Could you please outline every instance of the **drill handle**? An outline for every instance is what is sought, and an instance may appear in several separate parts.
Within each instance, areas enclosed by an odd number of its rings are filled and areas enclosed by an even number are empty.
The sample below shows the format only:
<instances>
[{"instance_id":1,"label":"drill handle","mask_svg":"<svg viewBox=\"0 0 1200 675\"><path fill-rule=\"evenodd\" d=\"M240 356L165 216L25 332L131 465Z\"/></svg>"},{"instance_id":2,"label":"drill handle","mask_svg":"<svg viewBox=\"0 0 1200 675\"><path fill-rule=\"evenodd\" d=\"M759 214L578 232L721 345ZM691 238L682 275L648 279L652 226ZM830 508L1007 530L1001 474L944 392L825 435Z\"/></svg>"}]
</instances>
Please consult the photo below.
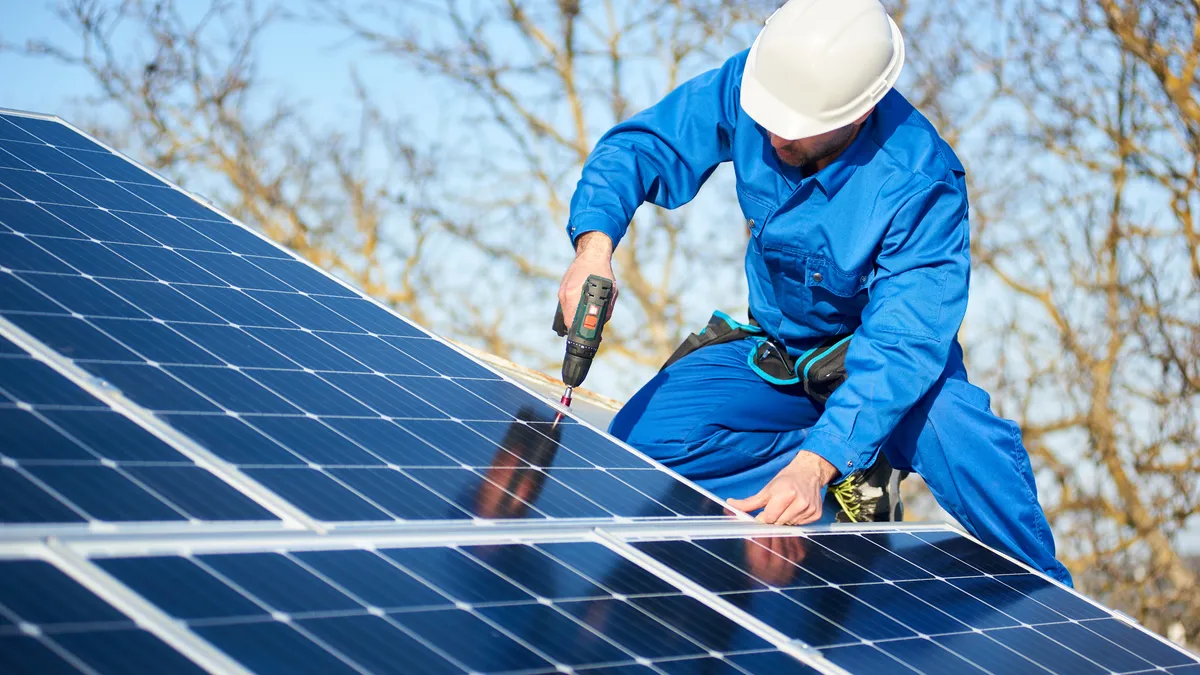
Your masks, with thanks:
<instances>
[{"instance_id":1,"label":"drill handle","mask_svg":"<svg viewBox=\"0 0 1200 675\"><path fill-rule=\"evenodd\" d=\"M581 291L581 296L572 322L568 327L561 305L557 306L552 330L560 337L567 337L571 341L586 344L594 348L599 344L604 326L607 321L613 299L613 280L596 275L589 275Z\"/></svg>"},{"instance_id":2,"label":"drill handle","mask_svg":"<svg viewBox=\"0 0 1200 675\"><path fill-rule=\"evenodd\" d=\"M553 325L553 329L559 337L564 337L568 334L569 328L565 322L565 319L561 305L560 303L556 308L556 312Z\"/></svg>"}]
</instances>

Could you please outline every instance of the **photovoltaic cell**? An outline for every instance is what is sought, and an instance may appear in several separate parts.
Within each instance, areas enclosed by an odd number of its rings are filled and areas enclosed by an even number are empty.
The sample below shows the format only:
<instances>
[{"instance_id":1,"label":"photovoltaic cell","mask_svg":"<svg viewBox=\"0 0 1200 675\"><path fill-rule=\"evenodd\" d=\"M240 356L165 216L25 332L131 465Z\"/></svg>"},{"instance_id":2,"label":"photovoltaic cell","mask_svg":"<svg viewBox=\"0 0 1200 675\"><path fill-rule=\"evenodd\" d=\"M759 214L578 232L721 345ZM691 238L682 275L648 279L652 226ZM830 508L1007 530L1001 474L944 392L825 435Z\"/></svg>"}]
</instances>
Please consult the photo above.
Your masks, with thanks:
<instances>
[{"instance_id":1,"label":"photovoltaic cell","mask_svg":"<svg viewBox=\"0 0 1200 675\"><path fill-rule=\"evenodd\" d=\"M191 198L57 123L0 115L20 139L1 140L0 185L15 194L0 198L4 245L0 249L0 316L4 317L317 518L378 521L402 519L679 517L724 515L722 506L569 417L555 424L556 409ZM52 128L57 143L36 136Z\"/></svg>"},{"instance_id":2,"label":"photovoltaic cell","mask_svg":"<svg viewBox=\"0 0 1200 675\"><path fill-rule=\"evenodd\" d=\"M6 339L0 337L0 495L0 523L59 523L163 521L275 520L269 512L46 365L32 358Z\"/></svg>"},{"instance_id":3,"label":"photovoltaic cell","mask_svg":"<svg viewBox=\"0 0 1200 675\"><path fill-rule=\"evenodd\" d=\"M632 545L740 609L793 639L817 648L827 659L853 673L982 673L987 672L1132 673L1196 662L1191 658L1075 594L961 536L948 531L894 532L859 534L813 534L805 536L707 538L636 541Z\"/></svg>"},{"instance_id":4,"label":"photovoltaic cell","mask_svg":"<svg viewBox=\"0 0 1200 675\"><path fill-rule=\"evenodd\" d=\"M770 643L595 542L398 548L376 550L333 550L96 559L96 564L247 667L264 672L348 672L356 668L378 673L555 672L569 667L582 672L643 668L645 673L753 673L770 664L779 673L816 673L773 648Z\"/></svg>"},{"instance_id":5,"label":"photovoltaic cell","mask_svg":"<svg viewBox=\"0 0 1200 675\"><path fill-rule=\"evenodd\" d=\"M97 672L101 673L138 672L203 673L203 670L49 563L36 560L0 561L0 673L56 673Z\"/></svg>"}]
</instances>

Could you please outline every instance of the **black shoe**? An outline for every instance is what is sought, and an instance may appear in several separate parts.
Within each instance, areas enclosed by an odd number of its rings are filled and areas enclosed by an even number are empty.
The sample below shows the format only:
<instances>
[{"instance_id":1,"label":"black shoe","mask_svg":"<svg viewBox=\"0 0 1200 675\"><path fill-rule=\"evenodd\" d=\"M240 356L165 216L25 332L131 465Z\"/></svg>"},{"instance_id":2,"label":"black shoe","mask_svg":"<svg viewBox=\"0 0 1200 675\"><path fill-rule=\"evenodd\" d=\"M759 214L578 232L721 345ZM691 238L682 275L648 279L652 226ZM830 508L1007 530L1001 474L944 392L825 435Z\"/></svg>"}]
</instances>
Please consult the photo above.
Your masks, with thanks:
<instances>
[{"instance_id":1,"label":"black shoe","mask_svg":"<svg viewBox=\"0 0 1200 675\"><path fill-rule=\"evenodd\" d=\"M865 471L855 473L840 483L828 488L841 508L834 517L837 522L887 522L903 520L903 507L900 496L899 483L909 473L895 470L880 452L875 463Z\"/></svg>"}]
</instances>

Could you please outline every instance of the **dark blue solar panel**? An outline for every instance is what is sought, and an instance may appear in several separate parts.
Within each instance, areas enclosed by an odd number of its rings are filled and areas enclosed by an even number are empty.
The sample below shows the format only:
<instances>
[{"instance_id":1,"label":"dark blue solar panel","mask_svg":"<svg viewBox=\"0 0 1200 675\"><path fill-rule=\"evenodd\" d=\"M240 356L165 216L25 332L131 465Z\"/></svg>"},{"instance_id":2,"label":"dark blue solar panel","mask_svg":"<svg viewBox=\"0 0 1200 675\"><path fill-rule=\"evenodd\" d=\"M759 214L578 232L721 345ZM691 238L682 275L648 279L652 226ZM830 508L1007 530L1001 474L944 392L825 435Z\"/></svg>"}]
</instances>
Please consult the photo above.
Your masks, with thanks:
<instances>
[{"instance_id":1,"label":"dark blue solar panel","mask_svg":"<svg viewBox=\"0 0 1200 675\"><path fill-rule=\"evenodd\" d=\"M65 504L57 497L48 492L25 472L4 466L0 466L0 489L6 497L0 501L0 523L84 523L86 519L80 512Z\"/></svg>"},{"instance_id":2,"label":"dark blue solar panel","mask_svg":"<svg viewBox=\"0 0 1200 675\"><path fill-rule=\"evenodd\" d=\"M1157 666L1163 667L1198 663L1196 658L1152 635L1123 621L1114 619L1108 619L1080 623L1090 631L1133 652Z\"/></svg>"},{"instance_id":3,"label":"dark blue solar panel","mask_svg":"<svg viewBox=\"0 0 1200 675\"><path fill-rule=\"evenodd\" d=\"M17 139L1 139L0 185L20 201L0 199L0 217L12 245L0 248L0 313L134 402L163 416L217 455L234 462L318 517L351 520L411 519L721 516L717 503L568 417L552 427L558 410L224 216L56 123L39 121L31 125L75 144L45 143L9 127ZM186 502L199 493L186 479L161 485ZM67 486L75 474L54 477Z\"/></svg>"},{"instance_id":4,"label":"dark blue solar panel","mask_svg":"<svg viewBox=\"0 0 1200 675\"><path fill-rule=\"evenodd\" d=\"M6 673L78 673L77 664L101 673L144 672L198 673L205 672L153 635L137 627L133 621L48 563L34 560L0 561L0 614L7 619L0 622L0 670Z\"/></svg>"},{"instance_id":5,"label":"dark blue solar panel","mask_svg":"<svg viewBox=\"0 0 1200 675\"><path fill-rule=\"evenodd\" d=\"M15 116L0 116L0 139L12 140L16 140L33 143L41 142L37 137L25 131L8 120L15 119Z\"/></svg>"},{"instance_id":6,"label":"dark blue solar panel","mask_svg":"<svg viewBox=\"0 0 1200 675\"><path fill-rule=\"evenodd\" d=\"M18 196L11 192L10 199L0 198L0 221L11 231L25 234L80 238L84 236L83 232L71 226L50 212L58 207L37 205L23 200L19 201L12 200ZM72 212L87 211L97 214L104 213L93 209L71 209Z\"/></svg>"},{"instance_id":7,"label":"dark blue solar panel","mask_svg":"<svg viewBox=\"0 0 1200 675\"><path fill-rule=\"evenodd\" d=\"M952 673L956 675L985 675L986 671L977 667L961 656L957 655L928 638L894 640L877 643L876 648L889 656L910 666L918 672L935 673L939 672ZM890 664L884 664L893 668Z\"/></svg>"},{"instance_id":8,"label":"dark blue solar panel","mask_svg":"<svg viewBox=\"0 0 1200 675\"><path fill-rule=\"evenodd\" d=\"M315 333L293 330L251 328L246 331L260 342L283 354L302 367L317 370L368 373L371 369L339 350L326 340L331 338L336 341L338 333ZM280 367L272 358L266 364L246 364L264 367ZM375 340L368 336L351 336Z\"/></svg>"},{"instance_id":9,"label":"dark blue solar panel","mask_svg":"<svg viewBox=\"0 0 1200 675\"><path fill-rule=\"evenodd\" d=\"M240 413L283 414L300 414L301 411L271 391L263 387L241 372L226 367L180 366L168 366L167 372L209 399L225 410Z\"/></svg>"},{"instance_id":10,"label":"dark blue solar panel","mask_svg":"<svg viewBox=\"0 0 1200 675\"><path fill-rule=\"evenodd\" d=\"M367 498L338 481L327 473L299 468L247 468L244 472L266 487L319 520L336 521L370 521L391 520L400 516L390 514L369 502Z\"/></svg>"},{"instance_id":11,"label":"dark blue solar panel","mask_svg":"<svg viewBox=\"0 0 1200 675\"><path fill-rule=\"evenodd\" d=\"M179 411L216 412L220 410L218 406L163 370L153 366L121 363L83 362L83 366L94 375L100 378L138 404L155 411Z\"/></svg>"},{"instance_id":12,"label":"dark blue solar panel","mask_svg":"<svg viewBox=\"0 0 1200 675\"><path fill-rule=\"evenodd\" d=\"M822 652L826 658L850 672L857 673L874 673L878 672L895 673L901 675L919 675L918 671L909 668L890 656L881 649L868 645L854 645L827 649Z\"/></svg>"},{"instance_id":13,"label":"dark blue solar panel","mask_svg":"<svg viewBox=\"0 0 1200 675\"><path fill-rule=\"evenodd\" d=\"M85 178L70 176L55 176L54 180L82 196L89 202L101 208L122 212L161 213L161 211L150 203L140 198L131 191L138 186L132 185L124 187L114 182L101 179Z\"/></svg>"},{"instance_id":14,"label":"dark blue solar panel","mask_svg":"<svg viewBox=\"0 0 1200 675\"><path fill-rule=\"evenodd\" d=\"M164 212L172 216L183 218L216 219L220 217L209 209L192 199L182 192L166 187L130 183L123 185L124 189L140 198L139 200L157 207L148 211L144 209L132 208L127 210L154 213Z\"/></svg>"},{"instance_id":15,"label":"dark blue solar panel","mask_svg":"<svg viewBox=\"0 0 1200 675\"><path fill-rule=\"evenodd\" d=\"M15 275L0 273L0 312L27 312L50 313L65 313L64 309L59 305L34 289Z\"/></svg>"},{"instance_id":16,"label":"dark blue solar panel","mask_svg":"<svg viewBox=\"0 0 1200 675\"><path fill-rule=\"evenodd\" d=\"M289 401L306 412L323 416L376 417L378 413L315 375L303 372L272 370L247 370L246 374L251 376L265 387L286 394Z\"/></svg>"},{"instance_id":17,"label":"dark blue solar panel","mask_svg":"<svg viewBox=\"0 0 1200 675\"><path fill-rule=\"evenodd\" d=\"M318 333L320 339L347 354L353 354L354 358L361 367L385 374L433 376L438 375L437 371L380 338L364 335L337 333Z\"/></svg>"},{"instance_id":18,"label":"dark blue solar panel","mask_svg":"<svg viewBox=\"0 0 1200 675\"><path fill-rule=\"evenodd\" d=\"M0 162L3 157L16 158L19 162L4 162L3 166L8 167L27 169L39 168L48 173L97 178L102 177L59 149L50 146L34 143L10 142L0 142Z\"/></svg>"},{"instance_id":19,"label":"dark blue solar panel","mask_svg":"<svg viewBox=\"0 0 1200 675\"><path fill-rule=\"evenodd\" d=\"M151 321L111 319L94 319L89 322L109 337L146 360L161 363L184 363L214 366L225 365L224 361L201 347L166 325Z\"/></svg>"},{"instance_id":20,"label":"dark blue solar panel","mask_svg":"<svg viewBox=\"0 0 1200 675\"><path fill-rule=\"evenodd\" d=\"M139 360L137 355L125 346L107 336L91 324L81 319L63 315L13 314L9 320L51 348L72 359L110 360L121 361Z\"/></svg>"},{"instance_id":21,"label":"dark blue solar panel","mask_svg":"<svg viewBox=\"0 0 1200 675\"><path fill-rule=\"evenodd\" d=\"M179 250L179 257L190 251L212 251L228 253L227 249L179 219L160 214L124 213L114 214L123 221L163 246ZM128 251L132 260L141 264L141 256L153 256L154 252L144 249ZM189 283L215 283L215 285L225 285L216 276L205 273L204 280ZM187 261L189 265L195 266L193 262Z\"/></svg>"},{"instance_id":22,"label":"dark blue solar panel","mask_svg":"<svg viewBox=\"0 0 1200 675\"><path fill-rule=\"evenodd\" d=\"M19 271L28 271L58 273L72 273L70 267L21 235L8 233L0 235L0 266Z\"/></svg>"},{"instance_id":23,"label":"dark blue solar panel","mask_svg":"<svg viewBox=\"0 0 1200 675\"><path fill-rule=\"evenodd\" d=\"M995 575L1021 573L1026 571L1017 564L990 551L976 542L951 532L939 531L915 532L911 535L931 544L939 550L949 554L985 574Z\"/></svg>"},{"instance_id":24,"label":"dark blue solar panel","mask_svg":"<svg viewBox=\"0 0 1200 675\"><path fill-rule=\"evenodd\" d=\"M94 632L73 632L54 635L49 638L75 657L99 673L111 674L131 672L159 672L188 675L200 675L206 671L190 661L156 637L145 630L131 629L117 630L98 630Z\"/></svg>"},{"instance_id":25,"label":"dark blue solar panel","mask_svg":"<svg viewBox=\"0 0 1200 675\"><path fill-rule=\"evenodd\" d=\"M110 246L130 245L156 246L157 242L147 236L130 223L131 214L121 214L121 218L114 214L86 207L42 205L45 210L78 231L75 235L65 231L40 231L35 226L28 234L41 234L78 238L82 235L96 240L108 242ZM119 252L127 249L113 248Z\"/></svg>"},{"instance_id":26,"label":"dark blue solar panel","mask_svg":"<svg viewBox=\"0 0 1200 675\"><path fill-rule=\"evenodd\" d=\"M263 672L334 672L357 667L373 672L552 672L570 667L582 673L621 672L652 660L668 672L727 673L760 672L813 673L755 634L596 543L557 543L544 545L497 544L484 546L312 551L106 559L97 564L247 667Z\"/></svg>"},{"instance_id":27,"label":"dark blue solar panel","mask_svg":"<svg viewBox=\"0 0 1200 675\"><path fill-rule=\"evenodd\" d=\"M0 522L166 521L201 520L272 520L270 513L127 418L114 411L46 365L12 349L0 350L0 460L4 465L0 472Z\"/></svg>"},{"instance_id":28,"label":"dark blue solar panel","mask_svg":"<svg viewBox=\"0 0 1200 675\"><path fill-rule=\"evenodd\" d=\"M5 135L6 138L53 145L59 147L98 151L105 152L104 148L63 124L55 121L29 117L10 115L3 115L0 120L26 133L25 134L15 133L11 135Z\"/></svg>"},{"instance_id":29,"label":"dark blue solar panel","mask_svg":"<svg viewBox=\"0 0 1200 675\"><path fill-rule=\"evenodd\" d=\"M327 466L383 466L385 462L327 426L311 418L301 417L264 416L247 417L247 422L259 431L299 454L310 462ZM383 420L374 420L386 424Z\"/></svg>"},{"instance_id":30,"label":"dark blue solar panel","mask_svg":"<svg viewBox=\"0 0 1200 675\"><path fill-rule=\"evenodd\" d=\"M69 310L82 315L129 318L150 318L146 314L127 301L108 290L94 280L81 277L31 273L17 275L23 280L38 291L60 303ZM22 295L32 295L32 291L27 289L22 291Z\"/></svg>"},{"instance_id":31,"label":"dark blue solar panel","mask_svg":"<svg viewBox=\"0 0 1200 675\"><path fill-rule=\"evenodd\" d=\"M277 466L302 465L306 463L305 459L281 446L238 419L223 415L167 415L163 418L177 429L189 436L221 458L233 463L243 465Z\"/></svg>"},{"instance_id":32,"label":"dark blue solar panel","mask_svg":"<svg viewBox=\"0 0 1200 675\"><path fill-rule=\"evenodd\" d=\"M24 199L40 203L91 206L89 201L61 183L46 175L24 170L2 168L0 172L0 184L6 188L7 194L0 194L0 197L15 199Z\"/></svg>"},{"instance_id":33,"label":"dark blue solar panel","mask_svg":"<svg viewBox=\"0 0 1200 675\"><path fill-rule=\"evenodd\" d=\"M1189 656L1147 633L1118 620L1073 592L1028 572L978 544L950 531L929 531L744 538L708 538L634 542L634 546L789 637L819 649L827 659L853 673L899 672L952 674L1028 672L1091 673L1131 673L1195 662Z\"/></svg>"},{"instance_id":34,"label":"dark blue solar panel","mask_svg":"<svg viewBox=\"0 0 1200 675\"><path fill-rule=\"evenodd\" d=\"M80 149L68 148L60 149L80 164L86 167L94 173L106 178L115 180L154 185L162 185L162 182L124 159L106 152L97 152Z\"/></svg>"}]
</instances>

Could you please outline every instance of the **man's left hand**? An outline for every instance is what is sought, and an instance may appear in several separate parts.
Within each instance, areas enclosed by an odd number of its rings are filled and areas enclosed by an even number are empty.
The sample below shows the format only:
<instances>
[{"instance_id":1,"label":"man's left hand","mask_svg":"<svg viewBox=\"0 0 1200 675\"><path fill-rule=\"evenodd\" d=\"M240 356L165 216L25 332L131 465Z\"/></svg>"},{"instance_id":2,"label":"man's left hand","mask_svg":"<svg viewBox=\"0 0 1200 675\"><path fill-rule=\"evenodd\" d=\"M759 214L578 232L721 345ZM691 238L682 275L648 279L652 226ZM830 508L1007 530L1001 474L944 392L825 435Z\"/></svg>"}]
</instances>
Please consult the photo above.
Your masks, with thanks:
<instances>
[{"instance_id":1,"label":"man's left hand","mask_svg":"<svg viewBox=\"0 0 1200 675\"><path fill-rule=\"evenodd\" d=\"M748 512L763 509L756 519L760 523L783 525L801 525L818 520L822 512L822 490L837 474L836 468L823 458L809 451L801 450L790 464L782 470L758 493L745 499L728 499L729 506Z\"/></svg>"}]
</instances>

